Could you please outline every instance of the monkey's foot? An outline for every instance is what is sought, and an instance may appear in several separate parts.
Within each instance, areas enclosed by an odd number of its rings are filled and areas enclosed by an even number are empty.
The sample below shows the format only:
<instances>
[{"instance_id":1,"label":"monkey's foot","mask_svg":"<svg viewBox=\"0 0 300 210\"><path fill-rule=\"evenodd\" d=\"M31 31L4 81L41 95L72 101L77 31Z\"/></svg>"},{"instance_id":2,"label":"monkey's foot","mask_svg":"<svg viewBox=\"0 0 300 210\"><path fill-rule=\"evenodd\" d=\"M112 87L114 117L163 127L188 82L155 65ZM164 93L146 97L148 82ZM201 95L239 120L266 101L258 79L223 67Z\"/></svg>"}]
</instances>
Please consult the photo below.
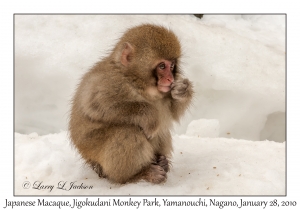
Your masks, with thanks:
<instances>
[{"instance_id":1,"label":"monkey's foot","mask_svg":"<svg viewBox=\"0 0 300 210\"><path fill-rule=\"evenodd\" d=\"M152 164L151 164L149 169L147 171L144 176L144 179L152 183L157 184L161 183L165 181L166 181L167 177L166 172L160 165Z\"/></svg>"},{"instance_id":2,"label":"monkey's foot","mask_svg":"<svg viewBox=\"0 0 300 210\"><path fill-rule=\"evenodd\" d=\"M92 161L90 162L89 162L93 170L97 173L100 178L106 178L106 177L103 172L103 170L100 164L96 162Z\"/></svg>"},{"instance_id":3,"label":"monkey's foot","mask_svg":"<svg viewBox=\"0 0 300 210\"><path fill-rule=\"evenodd\" d=\"M163 168L165 172L168 172L169 170L169 162L165 156L163 155L157 155L157 159L156 160L157 164Z\"/></svg>"}]
</instances>

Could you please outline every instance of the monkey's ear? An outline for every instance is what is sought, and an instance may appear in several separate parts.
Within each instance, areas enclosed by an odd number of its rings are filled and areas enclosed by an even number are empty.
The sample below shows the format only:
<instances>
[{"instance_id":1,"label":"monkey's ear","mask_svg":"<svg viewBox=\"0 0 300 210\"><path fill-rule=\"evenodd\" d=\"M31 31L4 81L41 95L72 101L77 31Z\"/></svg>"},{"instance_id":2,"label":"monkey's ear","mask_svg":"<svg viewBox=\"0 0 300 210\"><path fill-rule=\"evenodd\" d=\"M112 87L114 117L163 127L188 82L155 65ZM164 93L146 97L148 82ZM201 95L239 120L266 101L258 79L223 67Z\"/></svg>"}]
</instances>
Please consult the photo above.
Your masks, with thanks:
<instances>
[{"instance_id":1,"label":"monkey's ear","mask_svg":"<svg viewBox=\"0 0 300 210\"><path fill-rule=\"evenodd\" d=\"M132 58L134 49L130 43L126 42L125 44L124 42L124 47L122 51L121 58L121 62L124 66L128 66L128 65Z\"/></svg>"}]
</instances>

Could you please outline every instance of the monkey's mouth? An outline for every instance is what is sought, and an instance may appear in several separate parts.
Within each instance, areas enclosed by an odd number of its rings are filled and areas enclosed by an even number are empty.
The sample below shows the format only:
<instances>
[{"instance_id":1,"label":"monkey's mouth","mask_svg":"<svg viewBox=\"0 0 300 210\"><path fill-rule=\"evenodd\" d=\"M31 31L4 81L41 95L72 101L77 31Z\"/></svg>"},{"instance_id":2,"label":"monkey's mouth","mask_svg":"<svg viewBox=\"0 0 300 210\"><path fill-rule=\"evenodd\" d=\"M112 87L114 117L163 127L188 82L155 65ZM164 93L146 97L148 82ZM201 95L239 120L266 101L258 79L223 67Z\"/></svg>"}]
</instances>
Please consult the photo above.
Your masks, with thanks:
<instances>
[{"instance_id":1,"label":"monkey's mouth","mask_svg":"<svg viewBox=\"0 0 300 210\"><path fill-rule=\"evenodd\" d=\"M158 85L158 89L160 92L164 92L165 93L170 91L171 89L171 85Z\"/></svg>"}]
</instances>

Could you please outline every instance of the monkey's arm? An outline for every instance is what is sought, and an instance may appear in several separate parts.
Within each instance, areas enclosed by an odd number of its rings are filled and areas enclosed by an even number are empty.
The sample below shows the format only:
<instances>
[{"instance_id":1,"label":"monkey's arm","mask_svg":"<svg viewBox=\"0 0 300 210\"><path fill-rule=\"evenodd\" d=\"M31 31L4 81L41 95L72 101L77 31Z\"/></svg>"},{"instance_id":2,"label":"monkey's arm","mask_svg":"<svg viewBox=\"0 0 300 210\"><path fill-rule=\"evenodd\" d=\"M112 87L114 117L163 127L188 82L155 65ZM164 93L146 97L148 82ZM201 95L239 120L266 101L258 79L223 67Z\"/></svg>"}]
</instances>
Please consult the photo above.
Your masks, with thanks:
<instances>
[{"instance_id":1,"label":"monkey's arm","mask_svg":"<svg viewBox=\"0 0 300 210\"><path fill-rule=\"evenodd\" d=\"M155 107L150 104L146 102L136 101L130 101L128 102L122 102L116 103L109 107L109 108L106 112L103 117L103 120L108 122L112 122L116 123L117 122L127 124L132 124L141 127L147 137L147 138L151 138L155 131L157 130L159 122L158 121L158 111Z\"/></svg>"},{"instance_id":2,"label":"monkey's arm","mask_svg":"<svg viewBox=\"0 0 300 210\"><path fill-rule=\"evenodd\" d=\"M171 89L172 87L171 94L172 98L171 105L171 111L174 119L178 121L190 104L191 102L192 97L194 93L192 83L187 79L182 79L180 78L172 84Z\"/></svg>"},{"instance_id":3,"label":"monkey's arm","mask_svg":"<svg viewBox=\"0 0 300 210\"><path fill-rule=\"evenodd\" d=\"M124 124L135 125L141 128L147 137L150 137L154 134L158 127L158 110L154 106L147 102L136 98L135 90L130 87L132 86L127 84L119 75L113 75L109 72L105 72L105 75L101 70L99 74L97 69L89 73L83 80L75 100L80 102L80 106L85 116L96 122L100 122L114 124ZM114 78L112 79L106 79L108 78Z\"/></svg>"},{"instance_id":4,"label":"monkey's arm","mask_svg":"<svg viewBox=\"0 0 300 210\"><path fill-rule=\"evenodd\" d=\"M85 113L90 119L104 123L119 124L135 125L141 128L145 134L147 138L151 138L156 131L159 125L158 116L158 110L152 105L144 101L130 100L124 100L125 96L111 97L106 97L106 94L98 92L95 94L91 94L90 100L87 101L87 107L84 111Z\"/></svg>"}]
</instances>

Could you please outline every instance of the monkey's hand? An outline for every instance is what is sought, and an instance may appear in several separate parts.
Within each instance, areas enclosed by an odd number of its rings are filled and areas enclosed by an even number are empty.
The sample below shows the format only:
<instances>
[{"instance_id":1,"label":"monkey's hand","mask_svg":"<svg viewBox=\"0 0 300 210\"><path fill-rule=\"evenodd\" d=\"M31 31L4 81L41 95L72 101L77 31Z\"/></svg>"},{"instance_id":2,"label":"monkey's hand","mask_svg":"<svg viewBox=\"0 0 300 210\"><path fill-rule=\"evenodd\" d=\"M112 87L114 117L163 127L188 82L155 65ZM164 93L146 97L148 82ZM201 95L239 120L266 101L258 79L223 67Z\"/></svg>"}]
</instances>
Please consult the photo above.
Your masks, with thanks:
<instances>
[{"instance_id":1,"label":"monkey's hand","mask_svg":"<svg viewBox=\"0 0 300 210\"><path fill-rule=\"evenodd\" d=\"M173 99L180 100L184 100L190 98L192 93L192 86L191 82L187 79L178 79L176 82L175 80L171 86L171 94Z\"/></svg>"}]
</instances>

